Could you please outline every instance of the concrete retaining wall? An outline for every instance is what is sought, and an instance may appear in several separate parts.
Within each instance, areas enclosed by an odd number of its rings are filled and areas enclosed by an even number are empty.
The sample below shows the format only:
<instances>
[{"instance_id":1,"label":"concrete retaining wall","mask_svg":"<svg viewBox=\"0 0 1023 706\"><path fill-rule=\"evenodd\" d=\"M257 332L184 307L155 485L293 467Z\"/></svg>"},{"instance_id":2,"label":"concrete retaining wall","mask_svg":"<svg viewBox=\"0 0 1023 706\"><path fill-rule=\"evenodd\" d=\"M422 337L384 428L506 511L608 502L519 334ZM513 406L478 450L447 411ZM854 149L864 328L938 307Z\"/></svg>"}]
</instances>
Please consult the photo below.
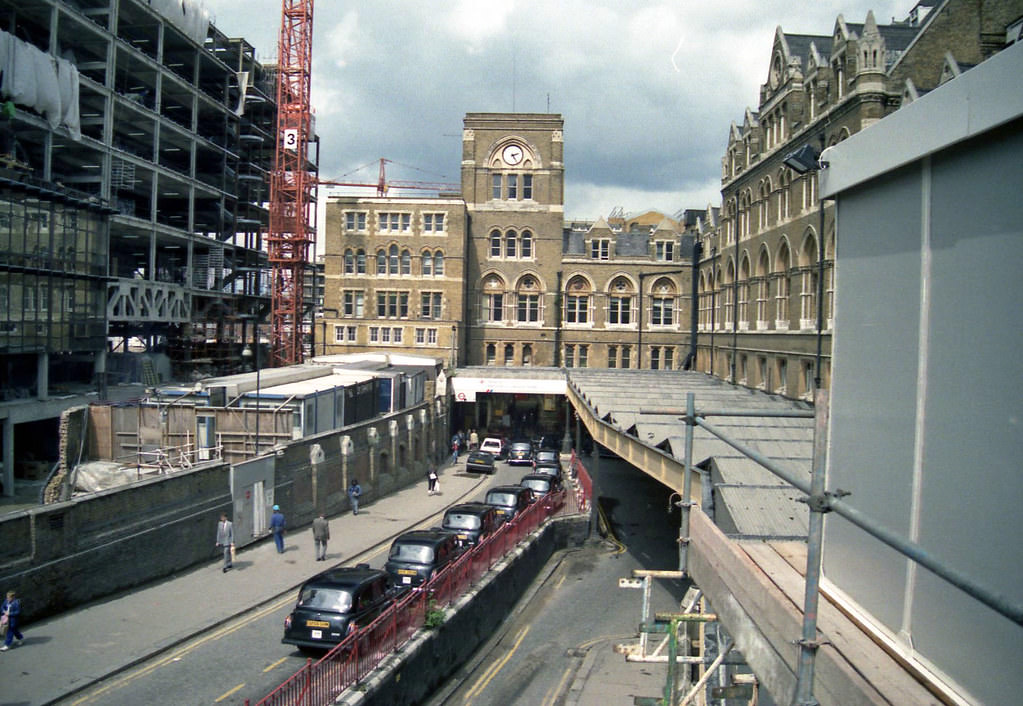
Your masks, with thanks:
<instances>
[{"instance_id":1,"label":"concrete retaining wall","mask_svg":"<svg viewBox=\"0 0 1023 706\"><path fill-rule=\"evenodd\" d=\"M397 706L420 703L446 681L493 633L510 613L556 550L581 544L586 539L589 528L589 516L578 515L556 519L544 526L518 547L484 578L480 585L448 609L445 622L436 629L421 631L403 648L386 659L372 676L363 683L345 693L336 703L348 706Z\"/></svg>"},{"instance_id":2,"label":"concrete retaining wall","mask_svg":"<svg viewBox=\"0 0 1023 706\"><path fill-rule=\"evenodd\" d=\"M0 521L0 590L16 590L21 597L25 619L39 619L218 558L214 534L221 511L231 514L230 464L218 462L35 508L3 515ZM428 467L437 465L446 455L434 440L445 436L444 419L431 401L418 407L375 419L360 425L291 442L273 454L275 499L285 512L290 529L309 525L320 507L330 516L350 509L345 489L350 477L358 477L367 503L424 479ZM324 453L314 477L310 454L312 445L319 444Z\"/></svg>"}]
</instances>

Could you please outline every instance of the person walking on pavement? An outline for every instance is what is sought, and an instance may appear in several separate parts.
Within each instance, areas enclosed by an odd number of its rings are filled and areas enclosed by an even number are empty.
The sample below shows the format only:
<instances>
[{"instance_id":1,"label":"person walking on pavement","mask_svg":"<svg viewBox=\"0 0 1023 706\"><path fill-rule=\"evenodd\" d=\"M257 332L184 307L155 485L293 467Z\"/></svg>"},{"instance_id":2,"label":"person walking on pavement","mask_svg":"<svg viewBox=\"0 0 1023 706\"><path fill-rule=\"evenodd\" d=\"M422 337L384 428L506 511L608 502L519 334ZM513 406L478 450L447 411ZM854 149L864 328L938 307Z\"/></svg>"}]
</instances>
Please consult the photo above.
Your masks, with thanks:
<instances>
[{"instance_id":1,"label":"person walking on pavement","mask_svg":"<svg viewBox=\"0 0 1023 706\"><path fill-rule=\"evenodd\" d=\"M474 429L472 429L469 436L469 450L472 451L476 450L478 447L479 439L477 431Z\"/></svg>"},{"instance_id":2,"label":"person walking on pavement","mask_svg":"<svg viewBox=\"0 0 1023 706\"><path fill-rule=\"evenodd\" d=\"M439 489L438 476L435 469L431 469L428 474L428 495L432 495L438 493Z\"/></svg>"},{"instance_id":3,"label":"person walking on pavement","mask_svg":"<svg viewBox=\"0 0 1023 706\"><path fill-rule=\"evenodd\" d=\"M322 511L313 521L312 528L317 562L326 560L326 555L327 543L330 537L329 530L329 525Z\"/></svg>"},{"instance_id":4,"label":"person walking on pavement","mask_svg":"<svg viewBox=\"0 0 1023 706\"><path fill-rule=\"evenodd\" d=\"M359 511L359 499L362 493L361 488L357 480L353 478L347 491L351 506L353 510L353 514L357 515Z\"/></svg>"},{"instance_id":5,"label":"person walking on pavement","mask_svg":"<svg viewBox=\"0 0 1023 706\"><path fill-rule=\"evenodd\" d=\"M450 461L452 465L457 464L458 459L459 447L459 437L457 433L452 437L451 444L452 452L451 461Z\"/></svg>"},{"instance_id":6,"label":"person walking on pavement","mask_svg":"<svg viewBox=\"0 0 1023 706\"><path fill-rule=\"evenodd\" d=\"M272 532L278 553L284 553L284 540L285 518L278 504L273 505L273 513L270 522L270 531Z\"/></svg>"},{"instance_id":7,"label":"person walking on pavement","mask_svg":"<svg viewBox=\"0 0 1023 706\"><path fill-rule=\"evenodd\" d=\"M12 643L16 638L18 646L23 642L23 636L18 627L20 619L21 607L20 599L17 598L15 591L8 591L5 599L0 607L0 623L3 623L6 633L3 646L0 647L0 651L5 651L9 650Z\"/></svg>"},{"instance_id":8,"label":"person walking on pavement","mask_svg":"<svg viewBox=\"0 0 1023 706\"><path fill-rule=\"evenodd\" d=\"M232 558L234 544L233 531L233 525L228 519L226 513L222 513L217 527L216 542L216 546L222 548L223 552L223 566L222 570L224 573L233 568L233 556Z\"/></svg>"}]
</instances>

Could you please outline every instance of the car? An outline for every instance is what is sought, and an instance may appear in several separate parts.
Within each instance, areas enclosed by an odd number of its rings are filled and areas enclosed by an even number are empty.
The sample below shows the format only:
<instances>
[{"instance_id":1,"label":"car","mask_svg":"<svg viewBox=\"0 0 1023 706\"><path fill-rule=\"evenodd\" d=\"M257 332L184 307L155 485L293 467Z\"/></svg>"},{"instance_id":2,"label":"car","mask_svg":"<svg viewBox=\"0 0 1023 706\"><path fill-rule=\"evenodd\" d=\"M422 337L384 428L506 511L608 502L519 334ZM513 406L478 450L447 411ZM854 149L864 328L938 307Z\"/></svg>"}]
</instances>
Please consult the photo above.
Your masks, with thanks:
<instances>
[{"instance_id":1,"label":"car","mask_svg":"<svg viewBox=\"0 0 1023 706\"><path fill-rule=\"evenodd\" d=\"M462 552L457 536L454 532L440 528L408 531L397 537L392 543L384 569L389 574L392 584L400 588L420 586L430 580L433 576L460 556Z\"/></svg>"},{"instance_id":2,"label":"car","mask_svg":"<svg viewBox=\"0 0 1023 706\"><path fill-rule=\"evenodd\" d=\"M446 511L442 522L442 528L455 533L461 547L466 548L476 545L494 531L499 525L495 508L489 504L475 502L457 504L451 507Z\"/></svg>"},{"instance_id":3,"label":"car","mask_svg":"<svg viewBox=\"0 0 1023 706\"><path fill-rule=\"evenodd\" d=\"M509 447L507 455L507 462L511 465L531 464L533 459L533 449L530 441L513 441Z\"/></svg>"},{"instance_id":4,"label":"car","mask_svg":"<svg viewBox=\"0 0 1023 706\"><path fill-rule=\"evenodd\" d=\"M562 467L558 453L552 454L553 458L541 451L533 461L533 473L542 473L553 476L561 476Z\"/></svg>"},{"instance_id":5,"label":"car","mask_svg":"<svg viewBox=\"0 0 1023 706\"><path fill-rule=\"evenodd\" d=\"M486 451L476 450L469 453L466 459L466 471L471 472L493 474L495 471L495 458L493 454Z\"/></svg>"},{"instance_id":6,"label":"car","mask_svg":"<svg viewBox=\"0 0 1023 706\"><path fill-rule=\"evenodd\" d=\"M354 567L338 567L320 573L307 580L300 588L297 602L293 610L285 619L282 643L294 645L302 649L328 649L340 642L351 632L370 623L394 602L398 594L393 588L387 572L361 564Z\"/></svg>"},{"instance_id":7,"label":"car","mask_svg":"<svg viewBox=\"0 0 1023 706\"><path fill-rule=\"evenodd\" d=\"M543 449L535 452L533 456L533 464L548 465L556 465L560 467L560 453L553 450Z\"/></svg>"},{"instance_id":8,"label":"car","mask_svg":"<svg viewBox=\"0 0 1023 706\"><path fill-rule=\"evenodd\" d=\"M534 499L533 492L528 488L517 485L500 485L488 490L485 497L486 504L494 506L500 523L504 523L513 519L530 505Z\"/></svg>"},{"instance_id":9,"label":"car","mask_svg":"<svg viewBox=\"0 0 1023 706\"><path fill-rule=\"evenodd\" d=\"M560 477L541 473L530 473L521 478L519 485L530 488L536 497L540 497L545 495L550 492L560 490L562 486Z\"/></svg>"},{"instance_id":10,"label":"car","mask_svg":"<svg viewBox=\"0 0 1023 706\"><path fill-rule=\"evenodd\" d=\"M486 437L480 445L479 450L489 452L496 458L501 458L504 450L504 443L500 438L494 437Z\"/></svg>"}]
</instances>

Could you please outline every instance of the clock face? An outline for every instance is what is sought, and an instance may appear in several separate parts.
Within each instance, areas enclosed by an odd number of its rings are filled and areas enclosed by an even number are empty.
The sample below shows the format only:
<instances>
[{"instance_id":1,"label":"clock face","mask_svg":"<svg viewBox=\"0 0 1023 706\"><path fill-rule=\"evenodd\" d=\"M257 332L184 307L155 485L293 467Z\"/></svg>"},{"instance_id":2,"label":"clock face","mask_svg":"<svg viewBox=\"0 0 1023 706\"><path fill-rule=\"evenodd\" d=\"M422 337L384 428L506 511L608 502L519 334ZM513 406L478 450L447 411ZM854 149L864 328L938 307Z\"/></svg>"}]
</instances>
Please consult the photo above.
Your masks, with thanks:
<instances>
[{"instance_id":1,"label":"clock face","mask_svg":"<svg viewBox=\"0 0 1023 706\"><path fill-rule=\"evenodd\" d=\"M523 149L517 145L510 145L505 147L502 153L502 158L505 163L512 166L518 165L523 159Z\"/></svg>"}]
</instances>

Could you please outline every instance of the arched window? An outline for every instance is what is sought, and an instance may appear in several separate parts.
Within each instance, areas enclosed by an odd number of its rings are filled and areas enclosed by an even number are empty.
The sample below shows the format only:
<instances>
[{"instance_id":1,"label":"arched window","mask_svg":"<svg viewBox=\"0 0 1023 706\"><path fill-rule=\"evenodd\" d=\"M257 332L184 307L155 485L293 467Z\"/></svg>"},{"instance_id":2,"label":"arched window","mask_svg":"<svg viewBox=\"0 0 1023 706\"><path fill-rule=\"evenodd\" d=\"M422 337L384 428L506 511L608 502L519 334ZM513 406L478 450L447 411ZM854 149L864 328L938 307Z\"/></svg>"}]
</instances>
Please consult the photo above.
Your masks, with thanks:
<instances>
[{"instance_id":1,"label":"arched window","mask_svg":"<svg viewBox=\"0 0 1023 706\"><path fill-rule=\"evenodd\" d=\"M433 258L432 253L428 250L424 250L421 255L421 267L423 276L432 276L433 272Z\"/></svg>"},{"instance_id":2,"label":"arched window","mask_svg":"<svg viewBox=\"0 0 1023 706\"><path fill-rule=\"evenodd\" d=\"M789 326L789 312L790 274L790 253L787 242L782 242L775 263L775 278L776 282L775 293L775 328L779 330L787 330Z\"/></svg>"},{"instance_id":3,"label":"arched window","mask_svg":"<svg viewBox=\"0 0 1023 706\"><path fill-rule=\"evenodd\" d=\"M401 252L401 261L400 266L402 275L411 275L411 254L409 250L406 249Z\"/></svg>"},{"instance_id":4,"label":"arched window","mask_svg":"<svg viewBox=\"0 0 1023 706\"><path fill-rule=\"evenodd\" d=\"M533 239L531 231L526 230L521 233L520 248L520 253L522 258L533 258Z\"/></svg>"},{"instance_id":5,"label":"arched window","mask_svg":"<svg viewBox=\"0 0 1023 706\"><path fill-rule=\"evenodd\" d=\"M588 280L584 277L577 275L570 278L566 286L565 296L564 317L565 324L586 324L590 322L590 312L592 296L592 289Z\"/></svg>"},{"instance_id":6,"label":"arched window","mask_svg":"<svg viewBox=\"0 0 1023 706\"><path fill-rule=\"evenodd\" d=\"M516 293L516 320L525 323L538 323L542 320L540 290L538 281L533 276L527 275L520 280Z\"/></svg>"},{"instance_id":7,"label":"arched window","mask_svg":"<svg viewBox=\"0 0 1023 706\"><path fill-rule=\"evenodd\" d=\"M768 317L768 304L770 293L770 270L769 253L765 245L761 250L756 271L756 330L765 330L769 328Z\"/></svg>"},{"instance_id":8,"label":"arched window","mask_svg":"<svg viewBox=\"0 0 1023 706\"><path fill-rule=\"evenodd\" d=\"M619 276L612 281L608 293L608 305L606 315L607 325L630 325L634 289L631 282L625 277Z\"/></svg>"},{"instance_id":9,"label":"arched window","mask_svg":"<svg viewBox=\"0 0 1023 706\"><path fill-rule=\"evenodd\" d=\"M504 365L509 366L514 365L514 345L510 343L506 343L504 347L504 351L503 360Z\"/></svg>"},{"instance_id":10,"label":"arched window","mask_svg":"<svg viewBox=\"0 0 1023 706\"><path fill-rule=\"evenodd\" d=\"M799 262L801 275L800 280L800 329L807 330L816 328L817 322L816 304L818 275L817 268L817 240L813 231L808 231L800 252Z\"/></svg>"},{"instance_id":11,"label":"arched window","mask_svg":"<svg viewBox=\"0 0 1023 706\"><path fill-rule=\"evenodd\" d=\"M517 257L517 233L513 230L508 230L505 235L505 249L504 256L507 258L513 258Z\"/></svg>"},{"instance_id":12,"label":"arched window","mask_svg":"<svg viewBox=\"0 0 1023 706\"><path fill-rule=\"evenodd\" d=\"M494 365L496 361L496 344L492 343L487 343L485 350L485 354L486 358L485 361L487 365Z\"/></svg>"},{"instance_id":13,"label":"arched window","mask_svg":"<svg viewBox=\"0 0 1023 706\"><path fill-rule=\"evenodd\" d=\"M490 232L490 258L496 258L501 256L502 248L502 237L499 230L496 229Z\"/></svg>"},{"instance_id":14,"label":"arched window","mask_svg":"<svg viewBox=\"0 0 1023 706\"><path fill-rule=\"evenodd\" d=\"M355 274L355 257L354 252L350 249L346 249L344 253L344 274Z\"/></svg>"},{"instance_id":15,"label":"arched window","mask_svg":"<svg viewBox=\"0 0 1023 706\"><path fill-rule=\"evenodd\" d=\"M669 278L664 277L656 280L651 289L651 307L649 316L650 326L671 326L675 324L675 305L677 294L675 283Z\"/></svg>"},{"instance_id":16,"label":"arched window","mask_svg":"<svg viewBox=\"0 0 1023 706\"><path fill-rule=\"evenodd\" d=\"M377 251L376 262L376 274L381 275L387 274L387 256L385 251L382 249Z\"/></svg>"},{"instance_id":17,"label":"arched window","mask_svg":"<svg viewBox=\"0 0 1023 706\"><path fill-rule=\"evenodd\" d=\"M435 276L444 276L444 257L442 251L438 250L434 255L434 268L433 266Z\"/></svg>"},{"instance_id":18,"label":"arched window","mask_svg":"<svg viewBox=\"0 0 1023 706\"><path fill-rule=\"evenodd\" d=\"M504 301L505 283L498 275L490 275L482 282L482 321L487 322L499 322L504 320Z\"/></svg>"},{"instance_id":19,"label":"arched window","mask_svg":"<svg viewBox=\"0 0 1023 706\"><path fill-rule=\"evenodd\" d=\"M748 330L749 326L749 294L750 264L748 253L744 252L740 265L737 290L738 294L738 326L740 330Z\"/></svg>"},{"instance_id":20,"label":"arched window","mask_svg":"<svg viewBox=\"0 0 1023 706\"><path fill-rule=\"evenodd\" d=\"M531 344L523 344L522 353L522 366L530 366L532 362L532 348Z\"/></svg>"},{"instance_id":21,"label":"arched window","mask_svg":"<svg viewBox=\"0 0 1023 706\"><path fill-rule=\"evenodd\" d=\"M399 275L399 254L397 245L391 245L388 251L388 274L393 275Z\"/></svg>"},{"instance_id":22,"label":"arched window","mask_svg":"<svg viewBox=\"0 0 1023 706\"><path fill-rule=\"evenodd\" d=\"M356 274L366 274L367 266L367 261L365 250L359 249L356 253Z\"/></svg>"}]
</instances>

